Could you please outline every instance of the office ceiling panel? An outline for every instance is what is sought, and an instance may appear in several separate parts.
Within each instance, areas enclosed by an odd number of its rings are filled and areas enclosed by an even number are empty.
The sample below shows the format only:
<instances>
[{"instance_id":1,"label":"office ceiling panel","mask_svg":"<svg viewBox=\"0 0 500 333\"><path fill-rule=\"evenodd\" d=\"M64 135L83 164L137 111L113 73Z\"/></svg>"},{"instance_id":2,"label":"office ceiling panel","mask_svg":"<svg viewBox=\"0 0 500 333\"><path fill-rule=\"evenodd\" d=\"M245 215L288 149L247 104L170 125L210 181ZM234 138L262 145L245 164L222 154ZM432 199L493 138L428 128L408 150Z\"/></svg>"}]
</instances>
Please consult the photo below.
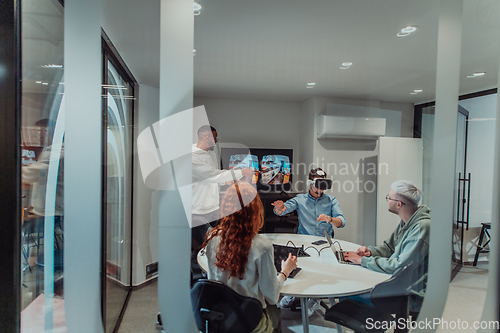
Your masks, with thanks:
<instances>
[{"instance_id":1,"label":"office ceiling panel","mask_svg":"<svg viewBox=\"0 0 500 333\"><path fill-rule=\"evenodd\" d=\"M194 60L194 91L196 96L292 101L302 101L312 96L327 96L417 103L434 100L437 51L439 1L433 0L251 0L198 0L202 6L201 15L195 17L194 45L197 51ZM159 86L159 2L155 0L138 1L104 0L104 27L138 80L148 85ZM499 60L500 2L495 0L464 0L464 11L460 92L463 94L496 87ZM420 28L409 36L401 38L396 36L399 30L408 25L415 25ZM465 76L485 70L486 76L470 79ZM354 63L349 69L339 69L346 60ZM316 82L314 89L306 89L307 82ZM416 89L423 89L421 93L410 95Z\"/></svg>"}]
</instances>

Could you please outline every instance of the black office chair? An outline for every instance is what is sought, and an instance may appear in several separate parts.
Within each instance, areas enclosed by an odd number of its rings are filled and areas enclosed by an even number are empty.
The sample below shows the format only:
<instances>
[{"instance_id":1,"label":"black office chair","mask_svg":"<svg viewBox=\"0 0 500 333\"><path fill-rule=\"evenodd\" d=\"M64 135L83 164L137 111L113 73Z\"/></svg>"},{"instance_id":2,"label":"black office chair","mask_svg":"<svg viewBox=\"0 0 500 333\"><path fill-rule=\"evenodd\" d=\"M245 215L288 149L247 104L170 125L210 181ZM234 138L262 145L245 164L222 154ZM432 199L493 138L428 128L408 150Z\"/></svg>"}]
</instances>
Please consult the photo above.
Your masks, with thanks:
<instances>
[{"instance_id":1,"label":"black office chair","mask_svg":"<svg viewBox=\"0 0 500 333\"><path fill-rule=\"evenodd\" d=\"M191 229L192 236L191 241L191 288L200 279L204 278L206 276L203 271L198 264L197 259L198 252L201 250L205 235L211 226L205 218L201 216L197 215L192 215L192 225L197 226Z\"/></svg>"},{"instance_id":2,"label":"black office chair","mask_svg":"<svg viewBox=\"0 0 500 333\"><path fill-rule=\"evenodd\" d=\"M349 299L344 300L336 304L326 311L324 318L337 324L351 329L358 333L369 333L384 332L388 328L381 325L372 325L376 322L381 323L390 323L394 321L399 322L400 318L404 318L406 324L406 320L409 316L409 297L411 294L410 288L414 280L415 272L417 268L417 264L411 263L395 271L390 279L374 286L370 293L370 298L373 306ZM407 328L395 326L395 332L407 332Z\"/></svg>"},{"instance_id":3,"label":"black office chair","mask_svg":"<svg viewBox=\"0 0 500 333\"><path fill-rule=\"evenodd\" d=\"M199 280L191 291L191 297L192 307L196 323L199 330L204 333L226 332L237 333L244 333L253 331L259 323L263 314L263 310L261 302L257 299L245 296L239 294L229 287L220 282L208 280Z\"/></svg>"}]
</instances>

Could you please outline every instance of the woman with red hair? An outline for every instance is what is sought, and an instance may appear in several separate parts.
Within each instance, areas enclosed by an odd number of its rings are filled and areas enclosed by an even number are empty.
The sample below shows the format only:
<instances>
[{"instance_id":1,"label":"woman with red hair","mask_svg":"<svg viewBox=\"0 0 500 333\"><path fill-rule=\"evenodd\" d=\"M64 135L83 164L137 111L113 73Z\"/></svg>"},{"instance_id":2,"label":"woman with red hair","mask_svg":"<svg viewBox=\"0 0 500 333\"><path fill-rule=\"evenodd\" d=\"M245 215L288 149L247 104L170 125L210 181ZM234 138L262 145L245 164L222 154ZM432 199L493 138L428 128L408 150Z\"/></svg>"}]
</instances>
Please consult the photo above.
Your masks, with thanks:
<instances>
[{"instance_id":1,"label":"woman with red hair","mask_svg":"<svg viewBox=\"0 0 500 333\"><path fill-rule=\"evenodd\" d=\"M264 223L264 212L262 203L256 191L249 183L236 183L227 190L221 204L221 212L222 218L219 225L208 232L203 246L206 250L208 262L208 279L223 282L240 294L261 300L264 311L263 317L254 332L271 332L275 329L279 330L279 320L280 312L276 305L278 301L281 287L288 276L297 265L297 257L290 255L286 261L282 261L281 271L278 276L274 264L274 251L271 241L258 234Z\"/></svg>"}]
</instances>

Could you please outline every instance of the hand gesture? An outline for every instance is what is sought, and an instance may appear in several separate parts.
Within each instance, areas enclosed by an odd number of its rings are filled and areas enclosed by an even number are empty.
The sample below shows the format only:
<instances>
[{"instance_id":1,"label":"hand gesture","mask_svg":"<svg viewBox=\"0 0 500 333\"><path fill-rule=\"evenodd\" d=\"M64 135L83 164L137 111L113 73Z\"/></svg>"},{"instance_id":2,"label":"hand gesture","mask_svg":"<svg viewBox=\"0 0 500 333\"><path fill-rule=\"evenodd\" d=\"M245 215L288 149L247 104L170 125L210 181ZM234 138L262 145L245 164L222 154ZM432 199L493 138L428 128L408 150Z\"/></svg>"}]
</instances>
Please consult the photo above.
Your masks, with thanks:
<instances>
[{"instance_id":1,"label":"hand gesture","mask_svg":"<svg viewBox=\"0 0 500 333\"><path fill-rule=\"evenodd\" d=\"M289 255L286 261L284 260L282 260L281 265L281 271L285 273L288 276L297 266L297 257L292 255L290 252Z\"/></svg>"},{"instance_id":2,"label":"hand gesture","mask_svg":"<svg viewBox=\"0 0 500 333\"><path fill-rule=\"evenodd\" d=\"M276 212L279 214L283 213L286 209L286 208L283 201L282 200L278 200L270 204L276 208Z\"/></svg>"},{"instance_id":3,"label":"hand gesture","mask_svg":"<svg viewBox=\"0 0 500 333\"><path fill-rule=\"evenodd\" d=\"M331 222L331 218L325 214L321 214L318 218L317 221L325 221L329 223Z\"/></svg>"},{"instance_id":4,"label":"hand gesture","mask_svg":"<svg viewBox=\"0 0 500 333\"><path fill-rule=\"evenodd\" d=\"M350 261L356 264L360 265L362 257L353 252L344 252L344 258L346 261Z\"/></svg>"},{"instance_id":5,"label":"hand gesture","mask_svg":"<svg viewBox=\"0 0 500 333\"><path fill-rule=\"evenodd\" d=\"M248 168L245 168L241 170L243 175L244 176L250 178L252 178L253 174L254 173L252 169L247 167Z\"/></svg>"},{"instance_id":6,"label":"hand gesture","mask_svg":"<svg viewBox=\"0 0 500 333\"><path fill-rule=\"evenodd\" d=\"M371 252L366 246L362 246L357 250L356 254L359 256L364 256L368 257L371 256Z\"/></svg>"}]
</instances>

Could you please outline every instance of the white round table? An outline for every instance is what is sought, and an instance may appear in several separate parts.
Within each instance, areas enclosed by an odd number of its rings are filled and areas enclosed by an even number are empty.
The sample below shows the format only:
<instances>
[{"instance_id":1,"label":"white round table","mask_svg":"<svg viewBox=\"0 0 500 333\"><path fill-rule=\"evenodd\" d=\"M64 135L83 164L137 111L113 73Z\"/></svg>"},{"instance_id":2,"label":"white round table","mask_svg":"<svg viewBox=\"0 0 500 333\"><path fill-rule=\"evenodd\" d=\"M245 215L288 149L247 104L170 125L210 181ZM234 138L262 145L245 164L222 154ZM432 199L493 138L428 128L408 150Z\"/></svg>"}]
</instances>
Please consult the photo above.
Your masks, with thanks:
<instances>
[{"instance_id":1,"label":"white round table","mask_svg":"<svg viewBox=\"0 0 500 333\"><path fill-rule=\"evenodd\" d=\"M282 295L299 297L301 300L302 316L304 332L308 333L307 298L341 297L359 294L370 291L375 285L389 279L391 275L372 271L358 265L338 263L334 254L327 244L313 245L311 243L318 240L326 240L325 237L294 234L284 234L274 233L272 234L261 234L275 244L286 245L290 240L297 247L304 246L305 249L311 246L315 247L305 250L311 257L299 257L297 264L302 270L293 278L287 279L281 291ZM344 251L356 251L360 246L346 241L332 239L338 241ZM198 263L203 270L207 271L207 257L200 252L198 256ZM321 250L320 255L314 248Z\"/></svg>"}]
</instances>

